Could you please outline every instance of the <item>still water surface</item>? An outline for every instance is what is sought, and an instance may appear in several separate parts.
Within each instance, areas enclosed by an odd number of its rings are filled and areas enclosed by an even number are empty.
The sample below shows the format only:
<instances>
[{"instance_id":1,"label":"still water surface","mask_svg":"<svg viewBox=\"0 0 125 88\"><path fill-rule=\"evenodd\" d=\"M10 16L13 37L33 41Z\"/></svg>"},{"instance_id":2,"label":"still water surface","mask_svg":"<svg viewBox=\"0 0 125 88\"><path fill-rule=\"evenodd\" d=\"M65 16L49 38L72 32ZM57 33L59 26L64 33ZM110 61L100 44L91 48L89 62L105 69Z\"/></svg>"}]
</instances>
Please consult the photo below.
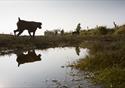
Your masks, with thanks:
<instances>
[{"instance_id":1,"label":"still water surface","mask_svg":"<svg viewBox=\"0 0 125 88\"><path fill-rule=\"evenodd\" d=\"M84 86L84 88L97 88L93 86L92 85L92 84L88 82L88 81L81 77L75 77L74 73L77 74L78 72L78 71L66 66L67 65L80 58L82 58L88 55L88 49L83 49L76 47L66 47L64 48L51 48L43 50L32 50L24 52L22 51L18 51L14 53L8 55L0 56L0 88L76 88L79 86Z\"/></svg>"}]
</instances>

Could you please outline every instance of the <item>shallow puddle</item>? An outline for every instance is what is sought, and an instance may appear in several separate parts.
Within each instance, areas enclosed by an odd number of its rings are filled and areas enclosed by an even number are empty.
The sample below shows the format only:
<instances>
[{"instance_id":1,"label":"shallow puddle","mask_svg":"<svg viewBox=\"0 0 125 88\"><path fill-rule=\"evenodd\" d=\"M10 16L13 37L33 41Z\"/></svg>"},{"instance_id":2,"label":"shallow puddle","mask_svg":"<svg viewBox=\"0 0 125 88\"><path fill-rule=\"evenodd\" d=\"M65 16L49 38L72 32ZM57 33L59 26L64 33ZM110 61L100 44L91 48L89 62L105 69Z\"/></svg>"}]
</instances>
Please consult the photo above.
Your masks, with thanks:
<instances>
[{"instance_id":1,"label":"shallow puddle","mask_svg":"<svg viewBox=\"0 0 125 88\"><path fill-rule=\"evenodd\" d=\"M65 66L80 58L82 58L88 55L88 49L84 49L77 47L66 47L64 48L51 48L43 50L30 50L25 52L23 51L15 51L17 52L2 56L0 56L0 88L84 88L97 88L97 86L92 85L88 80L84 79L84 75L83 74L80 78L78 75L80 73L79 71Z\"/></svg>"}]
</instances>

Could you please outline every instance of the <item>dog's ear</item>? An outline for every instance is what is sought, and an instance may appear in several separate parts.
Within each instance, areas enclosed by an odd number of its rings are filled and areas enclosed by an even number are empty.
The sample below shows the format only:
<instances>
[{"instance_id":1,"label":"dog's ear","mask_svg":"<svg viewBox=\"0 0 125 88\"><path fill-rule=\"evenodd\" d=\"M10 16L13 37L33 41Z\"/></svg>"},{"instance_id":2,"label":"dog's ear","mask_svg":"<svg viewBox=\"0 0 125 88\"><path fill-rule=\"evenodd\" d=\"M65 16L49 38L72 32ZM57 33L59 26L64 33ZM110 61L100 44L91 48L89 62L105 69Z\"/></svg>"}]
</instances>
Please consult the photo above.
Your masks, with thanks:
<instances>
[{"instance_id":1,"label":"dog's ear","mask_svg":"<svg viewBox=\"0 0 125 88\"><path fill-rule=\"evenodd\" d=\"M20 21L21 21L19 16L18 19Z\"/></svg>"}]
</instances>

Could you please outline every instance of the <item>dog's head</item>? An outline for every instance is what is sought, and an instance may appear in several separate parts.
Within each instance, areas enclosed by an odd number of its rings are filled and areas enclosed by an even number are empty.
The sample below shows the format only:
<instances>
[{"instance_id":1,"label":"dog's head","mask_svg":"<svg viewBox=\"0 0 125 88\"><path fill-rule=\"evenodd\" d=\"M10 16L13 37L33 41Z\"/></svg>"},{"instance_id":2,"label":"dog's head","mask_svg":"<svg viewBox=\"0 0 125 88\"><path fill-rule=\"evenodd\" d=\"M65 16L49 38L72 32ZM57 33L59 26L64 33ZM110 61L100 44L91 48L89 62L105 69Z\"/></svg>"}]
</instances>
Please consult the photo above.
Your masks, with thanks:
<instances>
[{"instance_id":1,"label":"dog's head","mask_svg":"<svg viewBox=\"0 0 125 88\"><path fill-rule=\"evenodd\" d=\"M40 22L38 22L38 26L36 26L40 29L42 29L42 23Z\"/></svg>"}]
</instances>

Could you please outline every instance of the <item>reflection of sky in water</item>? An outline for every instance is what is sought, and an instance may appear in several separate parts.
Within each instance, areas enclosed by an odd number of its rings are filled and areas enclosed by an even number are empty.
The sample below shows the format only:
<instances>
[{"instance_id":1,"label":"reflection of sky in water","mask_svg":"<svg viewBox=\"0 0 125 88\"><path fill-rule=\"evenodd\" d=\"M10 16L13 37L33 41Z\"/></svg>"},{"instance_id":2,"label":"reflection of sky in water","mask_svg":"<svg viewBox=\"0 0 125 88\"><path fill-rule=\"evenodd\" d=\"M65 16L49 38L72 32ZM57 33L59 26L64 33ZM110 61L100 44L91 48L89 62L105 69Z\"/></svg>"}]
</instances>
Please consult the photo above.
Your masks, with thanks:
<instances>
[{"instance_id":1,"label":"reflection of sky in water","mask_svg":"<svg viewBox=\"0 0 125 88\"><path fill-rule=\"evenodd\" d=\"M75 48L49 48L51 49L41 50L36 50L36 54L41 54L41 61L37 61L37 62L21 64L19 68L18 65L18 63L16 61L17 56L14 54L9 55L11 56L0 56L0 87L4 88L5 85L5 88L10 88L10 87L14 88L23 87L30 87L35 88L51 86L50 84L51 84L50 82L46 83L46 81L51 80L62 80L67 81L71 78L69 77L71 76L67 75L71 69L69 68L63 67L65 68L61 68L61 66L65 66L67 64L72 61L76 61L74 60L85 57L88 53L87 54L87 49L80 49L80 52L81 50L79 57L76 53Z\"/></svg>"}]
</instances>

